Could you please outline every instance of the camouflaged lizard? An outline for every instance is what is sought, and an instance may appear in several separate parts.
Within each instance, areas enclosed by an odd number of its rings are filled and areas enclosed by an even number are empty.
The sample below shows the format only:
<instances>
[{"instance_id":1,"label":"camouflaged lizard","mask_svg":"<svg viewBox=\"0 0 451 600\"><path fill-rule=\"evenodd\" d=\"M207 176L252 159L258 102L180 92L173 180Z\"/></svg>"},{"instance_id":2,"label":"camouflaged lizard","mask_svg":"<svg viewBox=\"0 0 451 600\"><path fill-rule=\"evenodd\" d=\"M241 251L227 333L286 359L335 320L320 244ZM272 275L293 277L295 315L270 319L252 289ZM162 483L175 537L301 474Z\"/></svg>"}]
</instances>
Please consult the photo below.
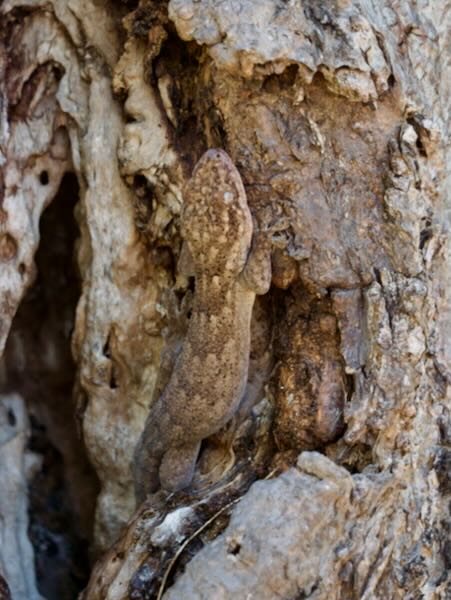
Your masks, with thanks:
<instances>
[{"instance_id":1,"label":"camouflaged lizard","mask_svg":"<svg viewBox=\"0 0 451 600\"><path fill-rule=\"evenodd\" d=\"M161 394L152 405L134 456L134 476L136 497L139 502L160 487L168 491L178 491L190 485L202 440L221 429L231 418L239 407L247 382L250 348L250 324L255 295L268 292L271 278L270 241L264 232L255 232L244 188L240 175L230 158L223 150L208 150L198 162L184 191L184 203L181 220L184 242L191 257L195 279L195 288L192 312L187 333L168 383Z\"/></svg>"}]
</instances>

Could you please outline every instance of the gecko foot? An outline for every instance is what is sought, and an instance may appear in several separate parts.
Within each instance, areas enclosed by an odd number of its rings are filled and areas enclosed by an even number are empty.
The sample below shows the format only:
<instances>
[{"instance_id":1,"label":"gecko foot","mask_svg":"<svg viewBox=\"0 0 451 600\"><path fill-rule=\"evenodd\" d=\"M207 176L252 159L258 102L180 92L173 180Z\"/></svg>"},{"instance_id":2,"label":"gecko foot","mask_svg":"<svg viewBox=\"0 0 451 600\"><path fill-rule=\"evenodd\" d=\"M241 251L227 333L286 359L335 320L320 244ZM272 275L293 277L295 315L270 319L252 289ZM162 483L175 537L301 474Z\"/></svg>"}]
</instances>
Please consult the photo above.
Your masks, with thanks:
<instances>
[{"instance_id":1,"label":"gecko foot","mask_svg":"<svg viewBox=\"0 0 451 600\"><path fill-rule=\"evenodd\" d=\"M160 482L163 489L173 492L186 488L191 483L197 458L200 450L200 442L171 448L165 453L161 463L159 473Z\"/></svg>"}]
</instances>

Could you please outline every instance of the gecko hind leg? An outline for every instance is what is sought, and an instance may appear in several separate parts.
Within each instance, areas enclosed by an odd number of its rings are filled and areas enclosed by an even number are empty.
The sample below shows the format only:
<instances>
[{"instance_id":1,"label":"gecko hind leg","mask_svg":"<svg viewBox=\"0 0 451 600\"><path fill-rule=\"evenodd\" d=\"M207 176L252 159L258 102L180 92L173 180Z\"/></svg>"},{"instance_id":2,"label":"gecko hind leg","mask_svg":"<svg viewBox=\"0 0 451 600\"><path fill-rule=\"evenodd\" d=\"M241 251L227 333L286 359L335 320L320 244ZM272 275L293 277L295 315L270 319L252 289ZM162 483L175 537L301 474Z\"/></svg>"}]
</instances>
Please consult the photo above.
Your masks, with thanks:
<instances>
[{"instance_id":1,"label":"gecko hind leg","mask_svg":"<svg viewBox=\"0 0 451 600\"><path fill-rule=\"evenodd\" d=\"M170 448L164 455L160 467L159 474L160 482L163 489L173 492L179 491L189 486L192 480L196 463L200 448L200 442Z\"/></svg>"}]
</instances>

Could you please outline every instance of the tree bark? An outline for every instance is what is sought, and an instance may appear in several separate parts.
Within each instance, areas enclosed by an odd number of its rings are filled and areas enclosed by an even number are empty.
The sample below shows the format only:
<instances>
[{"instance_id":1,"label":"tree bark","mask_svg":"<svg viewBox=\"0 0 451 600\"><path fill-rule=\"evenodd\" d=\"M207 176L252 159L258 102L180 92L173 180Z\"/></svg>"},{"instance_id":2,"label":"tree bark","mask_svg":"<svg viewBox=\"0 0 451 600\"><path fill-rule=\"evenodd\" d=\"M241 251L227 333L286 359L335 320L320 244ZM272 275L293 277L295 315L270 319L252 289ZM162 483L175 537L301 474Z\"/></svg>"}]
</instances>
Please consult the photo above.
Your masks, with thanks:
<instances>
[{"instance_id":1,"label":"tree bark","mask_svg":"<svg viewBox=\"0 0 451 600\"><path fill-rule=\"evenodd\" d=\"M448 386L451 369L449 182L449 2L403 0L304 0L172 0L168 1L5 0L0 7L0 344L3 355L0 371L0 533L0 573L15 598L72 598L84 587L83 600L141 598L447 599L451 597L450 555L451 433ZM229 425L204 443L191 488L168 497L162 491L135 508L131 461L151 403L167 382L187 330L195 285L180 269L182 191L198 159L208 147L226 149L241 174L255 224L267 224L272 229L272 288L254 307L249 375L244 401ZM63 499L46 520L54 494ZM50 540L58 552L55 560L48 551ZM27 484L31 527L27 522Z\"/></svg>"}]
</instances>

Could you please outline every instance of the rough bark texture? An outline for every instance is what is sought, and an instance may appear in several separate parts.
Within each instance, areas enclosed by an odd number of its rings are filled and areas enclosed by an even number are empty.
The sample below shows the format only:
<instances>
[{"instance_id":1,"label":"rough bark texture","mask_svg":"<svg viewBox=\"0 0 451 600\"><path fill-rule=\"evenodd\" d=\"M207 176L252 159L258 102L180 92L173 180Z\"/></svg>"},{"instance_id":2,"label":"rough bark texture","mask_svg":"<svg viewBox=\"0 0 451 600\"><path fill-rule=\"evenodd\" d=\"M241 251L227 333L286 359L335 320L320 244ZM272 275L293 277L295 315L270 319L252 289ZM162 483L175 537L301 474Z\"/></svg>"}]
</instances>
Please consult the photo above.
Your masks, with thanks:
<instances>
[{"instance_id":1,"label":"rough bark texture","mask_svg":"<svg viewBox=\"0 0 451 600\"><path fill-rule=\"evenodd\" d=\"M125 2L77 0L4 0L0 8L0 345L4 352L0 370L0 598L9 586L13 598L72 598L88 582L83 599L178 598L446 599L451 597L450 562L451 427L448 386L451 369L449 150L449 3L429 0L286 0L185 0ZM185 335L192 301L192 282L179 269L182 190L198 157L211 146L225 148L242 175L254 220L274 226L272 288L253 310L251 363L244 403L229 426L204 442L192 488L185 493L154 496L135 511L131 460L153 396L160 394ZM90 545L97 562L87 582L86 552L73 549ZM57 550L58 567L48 580L49 539ZM63 498L50 523L44 516L55 493ZM28 482L31 526L28 531L26 478ZM37 584L28 532L34 548Z\"/></svg>"}]
</instances>

